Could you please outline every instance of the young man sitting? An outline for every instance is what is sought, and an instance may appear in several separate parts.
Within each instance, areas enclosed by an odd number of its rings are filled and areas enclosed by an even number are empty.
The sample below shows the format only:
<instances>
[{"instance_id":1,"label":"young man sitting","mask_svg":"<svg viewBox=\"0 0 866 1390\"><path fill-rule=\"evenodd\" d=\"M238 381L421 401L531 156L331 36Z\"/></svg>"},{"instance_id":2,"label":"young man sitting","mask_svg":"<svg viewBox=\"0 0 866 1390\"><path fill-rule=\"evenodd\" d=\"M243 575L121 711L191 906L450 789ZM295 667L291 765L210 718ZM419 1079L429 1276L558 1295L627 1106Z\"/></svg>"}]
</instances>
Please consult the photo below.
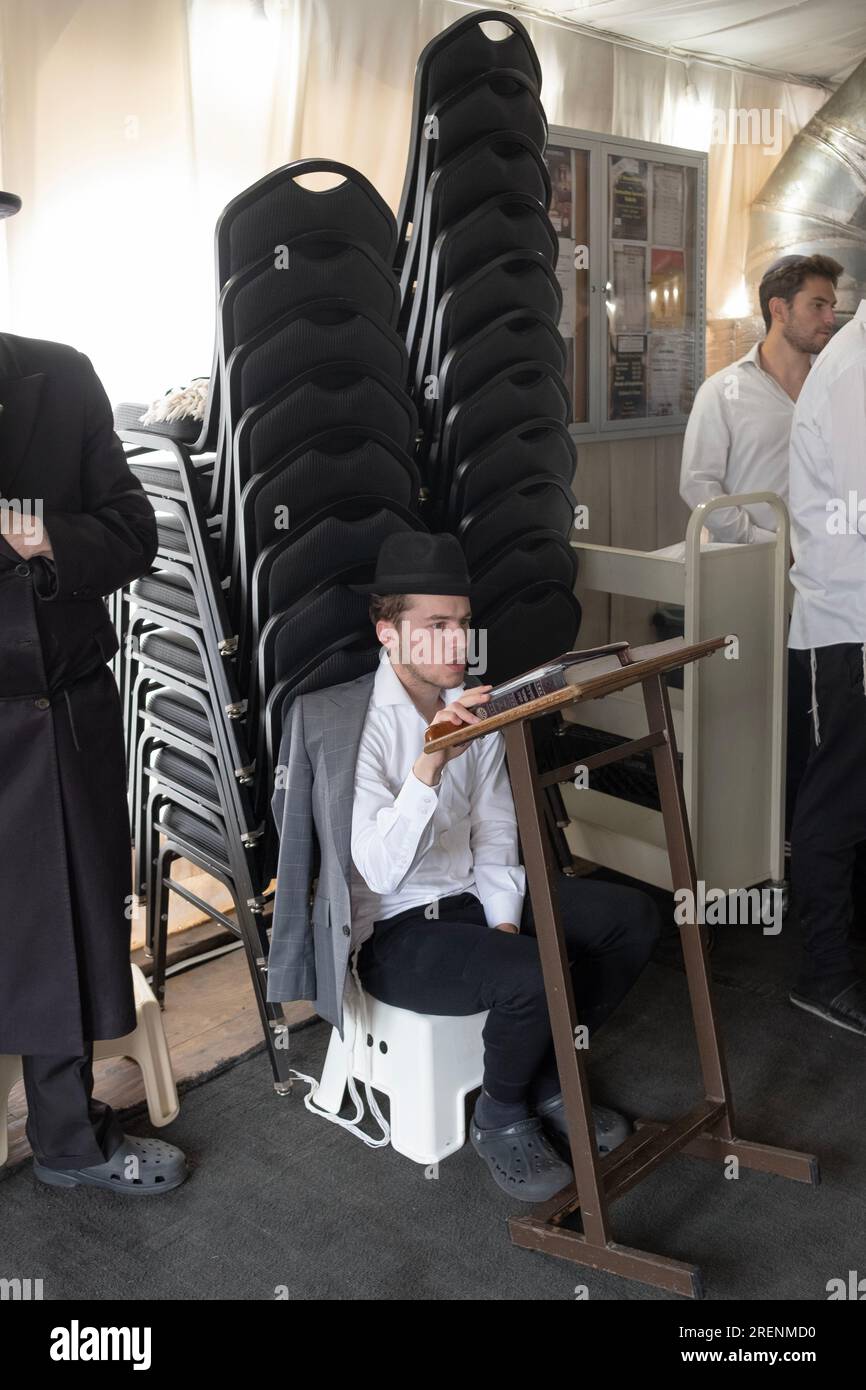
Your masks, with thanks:
<instances>
[{"instance_id":1,"label":"young man sitting","mask_svg":"<svg viewBox=\"0 0 866 1390\"><path fill-rule=\"evenodd\" d=\"M269 971L269 998L315 997L318 1012L338 1023L349 947L339 933L343 888L339 844L351 797L350 929L359 978L371 995L388 1004L423 1013L462 1016L486 1010L483 1085L474 1113L470 1139L502 1190L525 1201L543 1201L571 1182L566 1127L535 929L519 853L517 825L500 731L439 753L424 753L424 730L439 718L476 722L468 707L489 698L490 685L465 686L471 587L462 550L453 535L393 534L382 545L372 585L350 587L372 594L371 615L384 650L376 673L296 700L280 761L287 760L287 790L273 799L287 881L306 865L306 851L297 844L300 801L289 802L294 786L301 795L317 765L329 768L331 785L313 798L322 856L319 882L328 898L313 908L316 983L300 933L301 905L278 880ZM561 876L557 886L578 1019L591 1036L633 986L658 940L661 922L654 900L636 889ZM628 1133L628 1123L614 1112L595 1109L594 1120L600 1152L615 1147ZM329 931L316 928L327 911ZM353 758L353 781L342 773Z\"/></svg>"}]
</instances>

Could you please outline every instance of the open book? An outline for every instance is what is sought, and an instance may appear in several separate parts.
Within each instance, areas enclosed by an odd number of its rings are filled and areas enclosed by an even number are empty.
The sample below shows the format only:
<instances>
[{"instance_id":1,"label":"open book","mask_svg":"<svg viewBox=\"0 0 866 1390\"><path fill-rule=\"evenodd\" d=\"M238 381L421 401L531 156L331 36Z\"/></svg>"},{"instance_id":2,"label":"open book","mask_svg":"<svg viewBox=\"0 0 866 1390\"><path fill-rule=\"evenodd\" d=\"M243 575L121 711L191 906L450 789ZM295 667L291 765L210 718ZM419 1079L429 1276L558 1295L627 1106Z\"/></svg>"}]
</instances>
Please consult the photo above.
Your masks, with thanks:
<instances>
[{"instance_id":1,"label":"open book","mask_svg":"<svg viewBox=\"0 0 866 1390\"><path fill-rule=\"evenodd\" d=\"M566 653L494 687L489 693L490 699L473 707L470 703L471 688L466 691L465 706L480 718L488 718L504 712L575 683L612 671L629 664L629 644L624 640L600 646Z\"/></svg>"}]
</instances>

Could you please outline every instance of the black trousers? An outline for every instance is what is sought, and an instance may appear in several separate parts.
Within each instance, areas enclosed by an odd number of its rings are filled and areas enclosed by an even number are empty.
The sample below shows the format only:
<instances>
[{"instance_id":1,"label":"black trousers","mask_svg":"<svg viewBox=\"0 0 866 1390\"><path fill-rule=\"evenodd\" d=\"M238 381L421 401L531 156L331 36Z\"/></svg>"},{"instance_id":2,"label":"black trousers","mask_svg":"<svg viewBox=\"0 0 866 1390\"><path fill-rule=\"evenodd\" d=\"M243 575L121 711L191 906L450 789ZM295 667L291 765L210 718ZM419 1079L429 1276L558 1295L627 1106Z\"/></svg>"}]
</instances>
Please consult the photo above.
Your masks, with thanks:
<instances>
[{"instance_id":1,"label":"black trousers","mask_svg":"<svg viewBox=\"0 0 866 1390\"><path fill-rule=\"evenodd\" d=\"M92 1043L83 1056L23 1055L22 1060L24 1084L28 1107L26 1135L35 1156L44 1166L55 1168L74 1168L94 1166L107 1161L122 1142L123 1132L114 1112L107 1104L93 1098Z\"/></svg>"},{"instance_id":2,"label":"black trousers","mask_svg":"<svg viewBox=\"0 0 866 1390\"><path fill-rule=\"evenodd\" d=\"M378 922L358 953L358 973L366 990L381 1001L421 1013L463 1015L489 1010L484 1029L484 1087L494 1099L507 1102L527 1100L533 1085L558 1078L537 940L529 895L525 896L520 935L488 928L480 901L474 894L462 893ZM657 942L662 918L652 897L634 888L559 875L555 879L579 1025L586 1025L590 1037L618 1005L642 971Z\"/></svg>"},{"instance_id":3,"label":"black trousers","mask_svg":"<svg viewBox=\"0 0 866 1390\"><path fill-rule=\"evenodd\" d=\"M812 717L811 710L811 676L809 662L797 659L804 654L789 649L788 658L786 765L785 836L790 839L797 797L808 760L811 744Z\"/></svg>"},{"instance_id":4,"label":"black trousers","mask_svg":"<svg viewBox=\"0 0 866 1390\"><path fill-rule=\"evenodd\" d=\"M845 643L815 649L816 718L813 722L810 753L799 789L791 836L791 878L803 934L804 960L799 984L801 988L853 971L848 938L852 915L852 889L858 844L866 839L866 691L864 687L864 650L861 644ZM790 654L810 673L810 651L794 651Z\"/></svg>"}]
</instances>

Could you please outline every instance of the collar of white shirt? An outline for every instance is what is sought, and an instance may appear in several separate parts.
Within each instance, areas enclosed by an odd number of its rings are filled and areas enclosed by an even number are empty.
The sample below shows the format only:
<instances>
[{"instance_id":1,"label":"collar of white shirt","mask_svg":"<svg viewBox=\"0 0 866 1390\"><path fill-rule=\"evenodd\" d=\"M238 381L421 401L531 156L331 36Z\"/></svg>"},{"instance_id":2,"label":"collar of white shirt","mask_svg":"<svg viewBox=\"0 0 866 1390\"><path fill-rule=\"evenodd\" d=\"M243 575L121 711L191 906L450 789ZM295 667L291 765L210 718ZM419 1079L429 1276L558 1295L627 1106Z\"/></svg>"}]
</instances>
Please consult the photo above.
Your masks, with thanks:
<instances>
[{"instance_id":1,"label":"collar of white shirt","mask_svg":"<svg viewBox=\"0 0 866 1390\"><path fill-rule=\"evenodd\" d=\"M371 702L376 706L402 704L411 707L419 718L423 718L394 669L387 652L383 647L378 670L375 677ZM453 688L445 688L440 691L441 697L446 705L460 697L465 692L465 682Z\"/></svg>"},{"instance_id":2,"label":"collar of white shirt","mask_svg":"<svg viewBox=\"0 0 866 1390\"><path fill-rule=\"evenodd\" d=\"M763 366L759 354L759 350L764 340L758 340L746 354L745 354L733 364L738 367L748 363L754 364L758 370L775 382L776 380ZM816 360L817 354L810 354L810 364L813 365ZM861 303L866 304L866 299Z\"/></svg>"},{"instance_id":3,"label":"collar of white shirt","mask_svg":"<svg viewBox=\"0 0 866 1390\"><path fill-rule=\"evenodd\" d=\"M757 366L759 369L763 370L759 356L760 340L757 340L746 354L745 354L734 364L737 366L750 362Z\"/></svg>"}]
</instances>

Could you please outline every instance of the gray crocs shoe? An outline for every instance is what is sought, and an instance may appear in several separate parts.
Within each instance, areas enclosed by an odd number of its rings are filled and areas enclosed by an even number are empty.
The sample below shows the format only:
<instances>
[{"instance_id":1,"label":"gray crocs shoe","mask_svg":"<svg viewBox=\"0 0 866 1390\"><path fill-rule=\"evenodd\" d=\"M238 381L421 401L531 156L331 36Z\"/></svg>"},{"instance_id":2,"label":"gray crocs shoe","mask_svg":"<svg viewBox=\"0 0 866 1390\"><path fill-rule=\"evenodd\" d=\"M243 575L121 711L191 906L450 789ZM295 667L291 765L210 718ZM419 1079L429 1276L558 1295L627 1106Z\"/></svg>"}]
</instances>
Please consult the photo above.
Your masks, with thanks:
<instances>
[{"instance_id":1,"label":"gray crocs shoe","mask_svg":"<svg viewBox=\"0 0 866 1390\"><path fill-rule=\"evenodd\" d=\"M167 1192L181 1185L189 1175L183 1152L165 1141L150 1137L141 1138L124 1134L122 1141L110 1158L102 1164L78 1169L57 1169L44 1166L34 1157L33 1173L42 1183L65 1188L87 1185L110 1190L126 1195L143 1196Z\"/></svg>"},{"instance_id":2,"label":"gray crocs shoe","mask_svg":"<svg viewBox=\"0 0 866 1390\"><path fill-rule=\"evenodd\" d=\"M632 1131L631 1123L624 1116L609 1108L593 1105L592 1111L597 1149L601 1158L620 1145ZM561 1092L536 1107L536 1114L543 1122L558 1151L570 1152L563 1097Z\"/></svg>"},{"instance_id":3,"label":"gray crocs shoe","mask_svg":"<svg viewBox=\"0 0 866 1390\"><path fill-rule=\"evenodd\" d=\"M534 1203L545 1201L573 1182L572 1168L560 1158L545 1135L541 1120L533 1116L504 1127L480 1129L473 1117L470 1129L470 1137L473 1148L485 1160L498 1186L511 1197Z\"/></svg>"}]
</instances>

